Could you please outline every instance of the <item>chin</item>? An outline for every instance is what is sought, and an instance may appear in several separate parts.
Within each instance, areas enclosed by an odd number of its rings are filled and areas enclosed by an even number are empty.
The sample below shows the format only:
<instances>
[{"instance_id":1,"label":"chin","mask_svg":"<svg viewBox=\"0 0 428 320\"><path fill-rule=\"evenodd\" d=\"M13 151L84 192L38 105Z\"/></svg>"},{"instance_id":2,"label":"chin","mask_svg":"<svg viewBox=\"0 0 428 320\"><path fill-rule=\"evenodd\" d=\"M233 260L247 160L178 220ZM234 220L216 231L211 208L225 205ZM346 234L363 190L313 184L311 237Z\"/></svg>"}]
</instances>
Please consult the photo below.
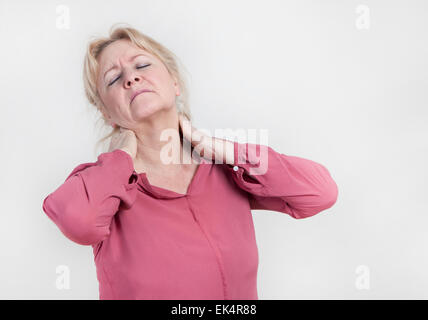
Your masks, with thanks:
<instances>
[{"instance_id":1,"label":"chin","mask_svg":"<svg viewBox=\"0 0 428 320\"><path fill-rule=\"evenodd\" d=\"M161 111L166 111L167 108L166 107L156 103L140 103L132 106L131 111L135 119L142 119L150 117L155 114Z\"/></svg>"}]
</instances>

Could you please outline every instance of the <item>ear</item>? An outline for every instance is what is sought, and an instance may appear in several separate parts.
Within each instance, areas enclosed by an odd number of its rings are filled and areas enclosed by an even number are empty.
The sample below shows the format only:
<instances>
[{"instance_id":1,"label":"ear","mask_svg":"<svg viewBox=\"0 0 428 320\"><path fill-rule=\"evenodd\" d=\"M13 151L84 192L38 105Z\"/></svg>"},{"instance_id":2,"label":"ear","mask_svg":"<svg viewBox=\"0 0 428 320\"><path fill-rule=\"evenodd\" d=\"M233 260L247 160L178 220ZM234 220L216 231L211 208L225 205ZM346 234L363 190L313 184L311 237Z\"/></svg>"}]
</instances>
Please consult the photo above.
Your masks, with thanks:
<instances>
[{"instance_id":1,"label":"ear","mask_svg":"<svg viewBox=\"0 0 428 320\"><path fill-rule=\"evenodd\" d=\"M181 94L179 84L178 86L178 81L176 77L172 78L174 79L174 83L175 91L176 95L179 96Z\"/></svg>"}]
</instances>

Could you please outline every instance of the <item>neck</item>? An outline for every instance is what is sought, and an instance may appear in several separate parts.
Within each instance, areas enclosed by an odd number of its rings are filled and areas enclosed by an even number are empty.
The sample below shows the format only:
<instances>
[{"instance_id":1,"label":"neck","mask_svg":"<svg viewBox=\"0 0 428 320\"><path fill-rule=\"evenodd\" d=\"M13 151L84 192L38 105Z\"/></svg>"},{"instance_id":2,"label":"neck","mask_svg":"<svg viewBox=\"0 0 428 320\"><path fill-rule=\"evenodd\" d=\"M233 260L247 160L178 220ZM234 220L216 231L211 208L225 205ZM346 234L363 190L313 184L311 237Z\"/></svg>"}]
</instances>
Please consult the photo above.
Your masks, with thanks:
<instances>
[{"instance_id":1,"label":"neck","mask_svg":"<svg viewBox=\"0 0 428 320\"><path fill-rule=\"evenodd\" d=\"M189 162L182 159L189 159L191 152L187 146L183 149L183 138L179 124L178 115L175 108L171 108L167 110L161 110L145 121L141 129L134 131L137 139L137 154L134 162L137 170L146 172L150 170L161 172L165 170L170 172L179 168L183 164L188 164ZM179 163L174 162L166 164L161 161L161 156L173 157L172 151L179 155ZM161 135L164 130L169 130L166 132L167 141L161 141Z\"/></svg>"}]
</instances>

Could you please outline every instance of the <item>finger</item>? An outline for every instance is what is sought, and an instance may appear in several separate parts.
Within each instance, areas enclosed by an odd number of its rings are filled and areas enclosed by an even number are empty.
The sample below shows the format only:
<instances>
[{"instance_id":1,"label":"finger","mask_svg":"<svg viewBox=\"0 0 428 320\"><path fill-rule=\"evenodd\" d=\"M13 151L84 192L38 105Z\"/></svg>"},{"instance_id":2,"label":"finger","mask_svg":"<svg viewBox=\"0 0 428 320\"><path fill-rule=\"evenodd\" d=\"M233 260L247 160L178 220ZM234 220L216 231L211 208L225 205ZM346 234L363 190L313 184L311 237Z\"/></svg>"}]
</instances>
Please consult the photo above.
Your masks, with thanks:
<instances>
[{"instance_id":1,"label":"finger","mask_svg":"<svg viewBox=\"0 0 428 320\"><path fill-rule=\"evenodd\" d=\"M191 139L191 135L192 131L191 130L189 121L186 120L182 118L180 118L180 126L182 130L183 134L186 139L190 141Z\"/></svg>"},{"instance_id":2,"label":"finger","mask_svg":"<svg viewBox=\"0 0 428 320\"><path fill-rule=\"evenodd\" d=\"M187 119L187 118L182 115L180 115L180 124L182 125L182 129L184 127L187 131L191 131L191 132L195 131L194 127L192 126L191 121Z\"/></svg>"}]
</instances>

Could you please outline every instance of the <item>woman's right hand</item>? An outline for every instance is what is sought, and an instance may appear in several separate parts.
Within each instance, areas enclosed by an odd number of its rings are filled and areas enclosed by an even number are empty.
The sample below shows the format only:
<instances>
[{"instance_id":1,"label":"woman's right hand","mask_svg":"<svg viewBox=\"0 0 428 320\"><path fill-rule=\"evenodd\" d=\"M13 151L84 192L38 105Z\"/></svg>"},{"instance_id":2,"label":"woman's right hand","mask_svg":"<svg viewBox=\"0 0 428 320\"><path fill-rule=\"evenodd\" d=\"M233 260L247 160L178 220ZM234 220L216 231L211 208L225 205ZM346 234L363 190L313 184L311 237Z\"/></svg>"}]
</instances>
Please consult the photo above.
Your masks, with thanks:
<instances>
[{"instance_id":1,"label":"woman's right hand","mask_svg":"<svg viewBox=\"0 0 428 320\"><path fill-rule=\"evenodd\" d=\"M113 150L120 149L128 153L131 157L134 160L136 156L137 148L137 139L134 132L131 130L124 128L120 127L119 131L112 136L110 142L110 144L108 152L115 151Z\"/></svg>"}]
</instances>

